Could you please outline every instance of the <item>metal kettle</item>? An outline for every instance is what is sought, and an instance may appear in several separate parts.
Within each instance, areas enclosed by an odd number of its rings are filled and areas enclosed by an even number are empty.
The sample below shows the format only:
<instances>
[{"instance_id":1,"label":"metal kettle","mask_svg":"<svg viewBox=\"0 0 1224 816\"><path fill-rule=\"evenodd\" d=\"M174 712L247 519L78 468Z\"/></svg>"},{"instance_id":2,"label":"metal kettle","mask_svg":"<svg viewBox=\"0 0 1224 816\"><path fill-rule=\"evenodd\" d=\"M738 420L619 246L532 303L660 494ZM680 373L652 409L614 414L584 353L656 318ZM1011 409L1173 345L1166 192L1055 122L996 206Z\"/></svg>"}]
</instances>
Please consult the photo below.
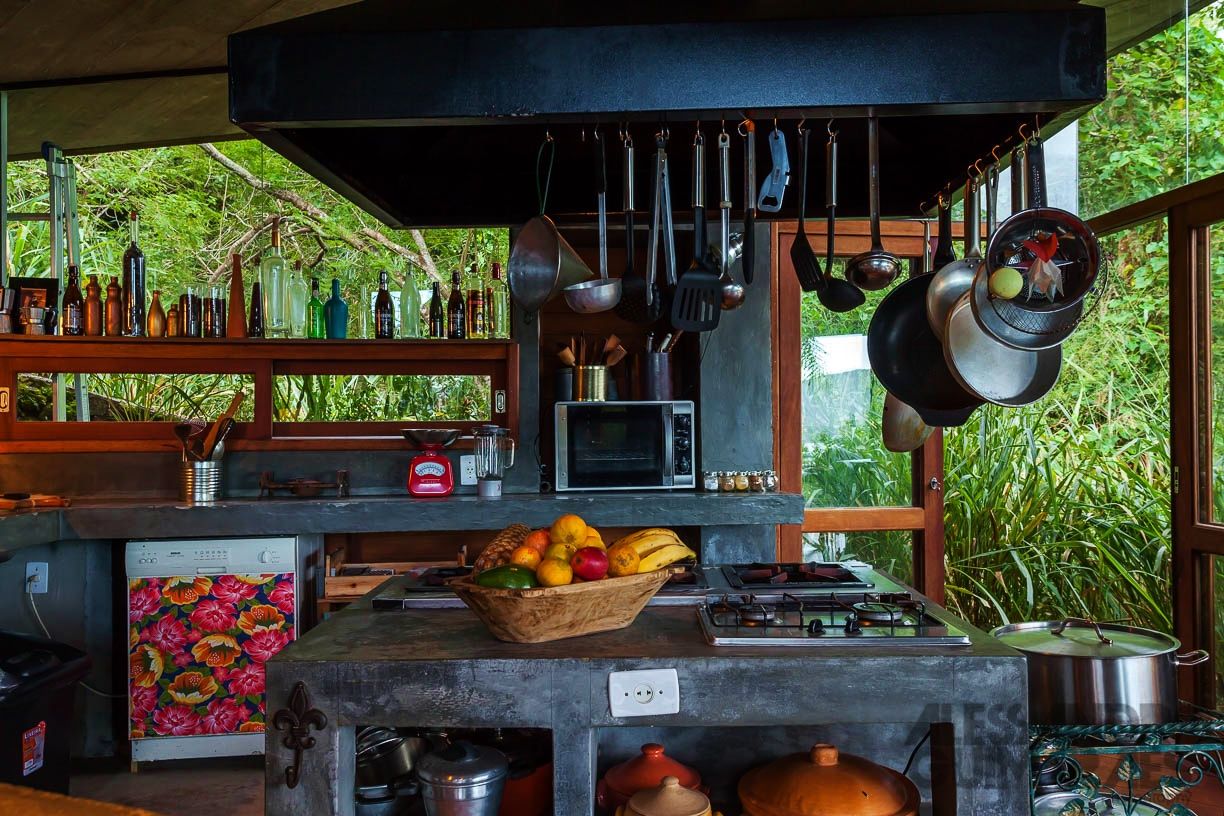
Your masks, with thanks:
<instances>
[{"instance_id":1,"label":"metal kettle","mask_svg":"<svg viewBox=\"0 0 1224 816\"><path fill-rule=\"evenodd\" d=\"M494 748L474 745L465 741L458 741L443 749L429 754L420 760L416 769L426 813L430 816L496 816L500 806L509 766L506 756Z\"/></svg>"}]
</instances>

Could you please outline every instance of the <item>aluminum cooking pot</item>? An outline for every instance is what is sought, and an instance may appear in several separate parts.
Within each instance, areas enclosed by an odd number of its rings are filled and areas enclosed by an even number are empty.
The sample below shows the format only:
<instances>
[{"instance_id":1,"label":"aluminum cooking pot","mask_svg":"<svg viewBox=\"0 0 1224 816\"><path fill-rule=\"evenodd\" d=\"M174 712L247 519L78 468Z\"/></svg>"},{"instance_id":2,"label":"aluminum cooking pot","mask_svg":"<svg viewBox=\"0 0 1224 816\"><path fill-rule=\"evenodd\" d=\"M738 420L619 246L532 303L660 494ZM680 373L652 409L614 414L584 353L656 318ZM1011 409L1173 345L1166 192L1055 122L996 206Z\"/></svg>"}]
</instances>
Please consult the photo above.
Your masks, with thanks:
<instances>
[{"instance_id":1,"label":"aluminum cooking pot","mask_svg":"<svg viewBox=\"0 0 1224 816\"><path fill-rule=\"evenodd\" d=\"M992 633L998 640L1026 654L1028 668L1030 722L1047 725L1127 725L1158 724L1176 720L1178 708L1176 668L1200 664L1210 657L1203 649L1178 656L1181 645L1176 638L1151 630L1115 624L1100 624L1076 617L1058 621L1026 622L997 627Z\"/></svg>"},{"instance_id":2,"label":"aluminum cooking pot","mask_svg":"<svg viewBox=\"0 0 1224 816\"><path fill-rule=\"evenodd\" d=\"M421 794L428 816L496 816L502 801L502 796L508 773L508 762L504 754L490 747L479 746L463 741L458 741L444 749L425 755L417 765Z\"/></svg>"}]
</instances>

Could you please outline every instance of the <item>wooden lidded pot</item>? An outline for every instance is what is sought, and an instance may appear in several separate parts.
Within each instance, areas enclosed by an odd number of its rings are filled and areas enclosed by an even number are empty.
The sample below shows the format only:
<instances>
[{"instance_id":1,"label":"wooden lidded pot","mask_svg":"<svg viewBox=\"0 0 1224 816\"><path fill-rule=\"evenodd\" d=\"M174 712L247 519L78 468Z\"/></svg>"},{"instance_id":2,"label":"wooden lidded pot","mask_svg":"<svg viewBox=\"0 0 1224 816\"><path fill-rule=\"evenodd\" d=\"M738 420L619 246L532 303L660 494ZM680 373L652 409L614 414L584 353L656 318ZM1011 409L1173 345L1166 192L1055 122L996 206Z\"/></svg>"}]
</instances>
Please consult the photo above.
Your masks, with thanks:
<instances>
[{"instance_id":1,"label":"wooden lidded pot","mask_svg":"<svg viewBox=\"0 0 1224 816\"><path fill-rule=\"evenodd\" d=\"M920 798L917 787L902 774L858 756L840 753L834 745L816 743L809 753L795 753L750 770L739 781L738 794L746 816L917 816Z\"/></svg>"},{"instance_id":2,"label":"wooden lidded pot","mask_svg":"<svg viewBox=\"0 0 1224 816\"><path fill-rule=\"evenodd\" d=\"M676 776L666 776L658 787L652 789L640 791L632 796L627 804L617 809L616 816L722 816L712 812L709 800L704 793L683 787Z\"/></svg>"},{"instance_id":3,"label":"wooden lidded pot","mask_svg":"<svg viewBox=\"0 0 1224 816\"><path fill-rule=\"evenodd\" d=\"M696 790L702 789L701 776L697 771L665 755L663 744L649 743L642 746L640 755L609 769L597 785L597 801L600 808L610 811L627 803L636 792L656 789L666 777L676 777L681 787Z\"/></svg>"}]
</instances>

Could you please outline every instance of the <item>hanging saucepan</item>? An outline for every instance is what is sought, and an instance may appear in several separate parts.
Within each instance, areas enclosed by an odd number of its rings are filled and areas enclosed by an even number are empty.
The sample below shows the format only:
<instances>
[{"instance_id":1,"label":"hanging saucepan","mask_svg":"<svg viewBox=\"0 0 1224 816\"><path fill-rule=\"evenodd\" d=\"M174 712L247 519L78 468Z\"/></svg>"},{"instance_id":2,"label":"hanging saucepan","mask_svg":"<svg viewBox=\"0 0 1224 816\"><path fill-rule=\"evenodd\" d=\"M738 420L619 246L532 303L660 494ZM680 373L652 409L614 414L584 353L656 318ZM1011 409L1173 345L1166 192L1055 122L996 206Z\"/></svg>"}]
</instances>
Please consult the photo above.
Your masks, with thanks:
<instances>
[{"instance_id":1,"label":"hanging saucepan","mask_svg":"<svg viewBox=\"0 0 1224 816\"><path fill-rule=\"evenodd\" d=\"M1046 205L1044 154L1041 139L1036 137L1027 146L1028 191L1030 206L1005 220L991 238L987 249L985 266L988 274L975 281L973 306L975 315L983 329L1004 343L1020 349L1037 350L1060 344L1073 332L1083 313L1085 296L1094 288L1100 265L1100 250L1095 234L1074 214ZM1016 270L1021 281L1020 291L1013 295L990 285L991 276L1006 268Z\"/></svg>"},{"instance_id":2,"label":"hanging saucepan","mask_svg":"<svg viewBox=\"0 0 1224 816\"><path fill-rule=\"evenodd\" d=\"M933 275L921 275L896 286L879 304L868 328L868 353L872 369L884 388L902 402L911 406L928 425L949 427L963 424L982 400L964 389L949 370L940 342L931 329L926 314L926 297Z\"/></svg>"},{"instance_id":3,"label":"hanging saucepan","mask_svg":"<svg viewBox=\"0 0 1224 816\"><path fill-rule=\"evenodd\" d=\"M900 453L911 452L922 446L934 431L912 407L902 402L889 392L884 401L882 416L882 435L885 448L890 451Z\"/></svg>"},{"instance_id":4,"label":"hanging saucepan","mask_svg":"<svg viewBox=\"0 0 1224 816\"><path fill-rule=\"evenodd\" d=\"M534 313L565 288L592 279L594 274L560 233L552 220L544 214L555 153L555 144L551 136L547 136L537 155L537 191L540 207L540 214L526 222L515 237L508 263L508 282L512 297L527 312ZM541 180L541 164L547 153L547 171Z\"/></svg>"},{"instance_id":5,"label":"hanging saucepan","mask_svg":"<svg viewBox=\"0 0 1224 816\"><path fill-rule=\"evenodd\" d=\"M981 263L981 256L979 244L980 222L978 207L978 187L976 179L970 176L966 183L964 201L965 212L964 225L965 257L947 264L936 272L927 295L926 307L928 319L932 330L941 341L945 340L944 333L950 311L954 305L971 287L977 270Z\"/></svg>"},{"instance_id":6,"label":"hanging saucepan","mask_svg":"<svg viewBox=\"0 0 1224 816\"><path fill-rule=\"evenodd\" d=\"M1057 382L1062 362L1061 346L1035 351L1015 349L1001 343L981 329L972 313L971 294L965 291L949 312L945 328L943 346L945 358L953 375L966 390L991 403L1007 407L1018 407L1033 403L1049 392Z\"/></svg>"}]
</instances>

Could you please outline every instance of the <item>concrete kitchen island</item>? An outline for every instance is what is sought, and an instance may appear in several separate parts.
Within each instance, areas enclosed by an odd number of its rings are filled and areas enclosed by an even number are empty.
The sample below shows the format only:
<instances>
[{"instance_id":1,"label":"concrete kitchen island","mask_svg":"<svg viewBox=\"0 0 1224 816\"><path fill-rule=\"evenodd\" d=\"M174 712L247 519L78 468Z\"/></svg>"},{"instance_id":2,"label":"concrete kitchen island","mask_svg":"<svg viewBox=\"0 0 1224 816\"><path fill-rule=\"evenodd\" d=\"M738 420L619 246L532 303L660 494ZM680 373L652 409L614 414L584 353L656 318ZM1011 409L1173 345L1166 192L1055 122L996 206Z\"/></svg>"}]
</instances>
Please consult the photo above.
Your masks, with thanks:
<instances>
[{"instance_id":1,"label":"concrete kitchen island","mask_svg":"<svg viewBox=\"0 0 1224 816\"><path fill-rule=\"evenodd\" d=\"M267 663L268 717L287 728L269 728L266 739L266 814L353 814L356 726L370 724L443 728L514 727L550 729L554 745L556 813L571 816L595 813L595 782L607 767L633 755L641 743L656 741L703 773L714 801L729 816L740 813L733 793L739 774L754 765L823 740L900 771L929 727L931 742L918 751L913 776L933 814L1020 816L1029 813L1027 768L1027 682L1024 657L964 623L972 644L964 647L751 647L706 645L692 607L649 606L628 629L542 644L501 643L466 609L375 611L367 599L333 616ZM680 711L675 715L616 719L609 712L608 672L673 666L679 673ZM305 723L313 745L295 757L292 722ZM299 777L295 788L285 784L291 766Z\"/></svg>"}]
</instances>

